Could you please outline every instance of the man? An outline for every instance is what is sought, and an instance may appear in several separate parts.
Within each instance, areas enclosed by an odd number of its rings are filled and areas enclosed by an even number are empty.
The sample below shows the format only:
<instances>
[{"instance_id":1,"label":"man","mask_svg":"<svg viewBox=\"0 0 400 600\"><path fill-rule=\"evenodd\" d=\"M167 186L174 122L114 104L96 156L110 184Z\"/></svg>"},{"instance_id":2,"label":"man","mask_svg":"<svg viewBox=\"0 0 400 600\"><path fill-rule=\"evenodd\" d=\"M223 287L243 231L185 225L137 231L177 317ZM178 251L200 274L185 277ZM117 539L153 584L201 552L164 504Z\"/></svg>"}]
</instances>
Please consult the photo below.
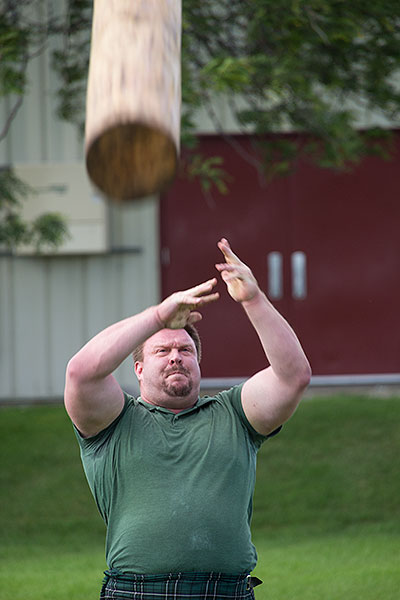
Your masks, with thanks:
<instances>
[{"instance_id":1,"label":"man","mask_svg":"<svg viewBox=\"0 0 400 600\"><path fill-rule=\"evenodd\" d=\"M248 577L256 562L256 551L251 542L250 530L256 454L262 443L292 415L310 378L310 367L295 333L261 291L250 269L233 252L224 237L218 244L225 261L215 265L233 299L241 304L258 335L266 355L266 367L242 384L215 396L199 398L200 380L200 342L193 324L203 317L198 310L219 299L214 278L188 290L174 293L159 304L109 327L90 340L68 363L64 403L76 429L86 476L107 528L106 552L108 567L101 595L101 599L134 597L150 600L183 596L193 598L254 598ZM142 395L136 400L123 392L112 373L130 353L134 355L134 366Z\"/></svg>"}]
</instances>

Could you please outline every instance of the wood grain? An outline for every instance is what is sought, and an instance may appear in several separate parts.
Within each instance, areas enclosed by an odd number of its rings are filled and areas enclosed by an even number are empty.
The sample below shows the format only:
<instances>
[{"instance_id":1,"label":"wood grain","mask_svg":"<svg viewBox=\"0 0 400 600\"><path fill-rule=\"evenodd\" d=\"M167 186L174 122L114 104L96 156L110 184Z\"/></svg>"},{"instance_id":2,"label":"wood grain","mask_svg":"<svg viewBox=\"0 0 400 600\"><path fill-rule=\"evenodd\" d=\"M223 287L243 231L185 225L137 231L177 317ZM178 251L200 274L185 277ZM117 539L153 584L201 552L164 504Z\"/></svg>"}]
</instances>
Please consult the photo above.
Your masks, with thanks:
<instances>
[{"instance_id":1,"label":"wood grain","mask_svg":"<svg viewBox=\"0 0 400 600\"><path fill-rule=\"evenodd\" d=\"M111 199L122 201L143 197L165 189L173 179L176 172L179 152L181 95L180 51L181 41L181 0L95 0L94 5L91 52L87 94L85 144L86 162L88 173L94 184Z\"/></svg>"}]
</instances>

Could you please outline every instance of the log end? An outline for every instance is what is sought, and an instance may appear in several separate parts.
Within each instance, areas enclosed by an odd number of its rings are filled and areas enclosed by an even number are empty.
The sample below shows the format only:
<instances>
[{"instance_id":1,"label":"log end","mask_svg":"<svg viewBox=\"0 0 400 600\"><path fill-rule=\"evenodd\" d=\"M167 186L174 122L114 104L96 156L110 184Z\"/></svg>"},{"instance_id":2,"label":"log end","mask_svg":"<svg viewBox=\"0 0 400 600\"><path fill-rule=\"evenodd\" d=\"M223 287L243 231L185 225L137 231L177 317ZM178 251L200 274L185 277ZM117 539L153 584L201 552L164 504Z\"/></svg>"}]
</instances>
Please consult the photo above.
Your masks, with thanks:
<instances>
[{"instance_id":1,"label":"log end","mask_svg":"<svg viewBox=\"0 0 400 600\"><path fill-rule=\"evenodd\" d=\"M86 153L86 165L88 174L94 185L110 199L120 203L141 198L164 191L173 180L177 171L178 155L176 145L169 135L157 128L141 123L127 123L115 125L106 130L96 138L88 145Z\"/></svg>"}]
</instances>

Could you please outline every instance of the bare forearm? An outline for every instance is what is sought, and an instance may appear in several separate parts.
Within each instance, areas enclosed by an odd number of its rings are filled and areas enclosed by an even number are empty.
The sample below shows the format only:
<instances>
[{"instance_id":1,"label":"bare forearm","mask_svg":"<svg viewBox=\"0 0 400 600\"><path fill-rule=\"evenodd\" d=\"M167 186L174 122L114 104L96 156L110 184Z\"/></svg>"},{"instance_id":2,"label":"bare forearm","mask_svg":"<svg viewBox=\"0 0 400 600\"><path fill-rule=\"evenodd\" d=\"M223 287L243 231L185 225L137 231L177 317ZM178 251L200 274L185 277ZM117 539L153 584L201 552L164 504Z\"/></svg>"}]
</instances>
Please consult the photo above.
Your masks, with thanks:
<instances>
[{"instance_id":1,"label":"bare forearm","mask_svg":"<svg viewBox=\"0 0 400 600\"><path fill-rule=\"evenodd\" d=\"M201 314L196 311L203 306L218 299L219 293L211 293L216 283L216 279L214 278L182 292L176 292L157 305L149 308L140 313L111 325L93 338L71 359L68 370L70 374L80 377L82 373L84 380L97 380L106 378L140 345L157 332L164 328L170 328L175 329L182 328L189 322L195 322L201 318Z\"/></svg>"},{"instance_id":2,"label":"bare forearm","mask_svg":"<svg viewBox=\"0 0 400 600\"><path fill-rule=\"evenodd\" d=\"M288 382L304 380L306 386L310 376L310 366L298 339L292 328L274 307L261 290L251 300L241 303L259 337L268 361L277 377Z\"/></svg>"},{"instance_id":3,"label":"bare forearm","mask_svg":"<svg viewBox=\"0 0 400 600\"><path fill-rule=\"evenodd\" d=\"M81 375L88 379L103 379L116 370L119 366L133 351L140 344L163 327L157 311L157 307L150 307L143 312L113 324L92 338L70 361L70 366L78 368Z\"/></svg>"}]
</instances>

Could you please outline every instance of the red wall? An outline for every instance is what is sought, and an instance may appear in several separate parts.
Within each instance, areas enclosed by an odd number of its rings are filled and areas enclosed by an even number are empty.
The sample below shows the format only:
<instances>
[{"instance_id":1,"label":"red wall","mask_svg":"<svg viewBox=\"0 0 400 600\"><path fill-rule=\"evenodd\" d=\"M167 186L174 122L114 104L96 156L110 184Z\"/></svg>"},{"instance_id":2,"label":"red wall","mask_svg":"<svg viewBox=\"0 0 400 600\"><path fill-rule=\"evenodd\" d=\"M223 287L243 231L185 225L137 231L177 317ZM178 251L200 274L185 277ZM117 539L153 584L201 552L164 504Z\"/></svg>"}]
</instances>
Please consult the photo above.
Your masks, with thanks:
<instances>
[{"instance_id":1,"label":"red wall","mask_svg":"<svg viewBox=\"0 0 400 600\"><path fill-rule=\"evenodd\" d=\"M216 243L221 236L228 237L234 250L253 270L263 290L268 290L268 253L275 251L282 255L283 297L272 301L296 330L312 364L314 375L400 373L400 342L398 309L400 302L400 138L398 134L394 159L388 162L376 157L366 159L350 173L336 173L302 162L291 176L265 184L251 164L227 142L216 136L203 136L200 150L203 154L223 156L225 168L232 178L227 196L212 191L212 197L206 198L197 183L180 178L161 200L162 284L163 296L196 284L214 275L214 264L221 259ZM264 366L264 358L257 338L239 306L225 293L224 284L219 283L222 300L204 310L204 317L199 327L204 346L203 377L246 377ZM302 299L293 298L291 255L297 251L304 252L307 259L306 285L308 294ZM235 139L249 155L253 152L249 138L239 137Z\"/></svg>"}]
</instances>

